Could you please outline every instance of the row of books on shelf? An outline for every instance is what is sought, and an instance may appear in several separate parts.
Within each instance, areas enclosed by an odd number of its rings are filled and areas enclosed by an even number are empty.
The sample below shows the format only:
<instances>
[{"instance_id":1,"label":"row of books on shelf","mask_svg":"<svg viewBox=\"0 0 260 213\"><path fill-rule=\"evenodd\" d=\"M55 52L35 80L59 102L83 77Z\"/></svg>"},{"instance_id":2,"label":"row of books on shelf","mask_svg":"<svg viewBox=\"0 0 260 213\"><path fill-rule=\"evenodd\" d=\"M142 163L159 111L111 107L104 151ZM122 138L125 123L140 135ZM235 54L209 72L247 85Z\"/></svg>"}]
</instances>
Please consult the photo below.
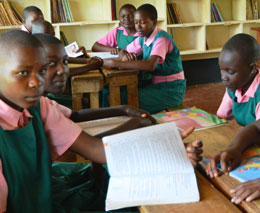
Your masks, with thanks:
<instances>
[{"instance_id":1,"label":"row of books on shelf","mask_svg":"<svg viewBox=\"0 0 260 213\"><path fill-rule=\"evenodd\" d=\"M247 0L246 5L246 16L247 20L258 19L260 18L258 6L258 4L257 0Z\"/></svg>"},{"instance_id":2,"label":"row of books on shelf","mask_svg":"<svg viewBox=\"0 0 260 213\"><path fill-rule=\"evenodd\" d=\"M72 14L68 0L51 0L52 20L52 23L59 23L72 22L74 21L73 18Z\"/></svg>"},{"instance_id":3,"label":"row of books on shelf","mask_svg":"<svg viewBox=\"0 0 260 213\"><path fill-rule=\"evenodd\" d=\"M211 4L211 22L223 22L223 19L221 14L215 2L214 2L212 3Z\"/></svg>"},{"instance_id":4,"label":"row of books on shelf","mask_svg":"<svg viewBox=\"0 0 260 213\"><path fill-rule=\"evenodd\" d=\"M168 3L167 6L167 23L170 24L182 24L183 22L180 14L178 8L177 10L177 6L176 3Z\"/></svg>"},{"instance_id":5,"label":"row of books on shelf","mask_svg":"<svg viewBox=\"0 0 260 213\"><path fill-rule=\"evenodd\" d=\"M21 16L13 6L6 0L2 1L0 1L0 26L15 25L20 25L22 24L22 20Z\"/></svg>"}]
</instances>

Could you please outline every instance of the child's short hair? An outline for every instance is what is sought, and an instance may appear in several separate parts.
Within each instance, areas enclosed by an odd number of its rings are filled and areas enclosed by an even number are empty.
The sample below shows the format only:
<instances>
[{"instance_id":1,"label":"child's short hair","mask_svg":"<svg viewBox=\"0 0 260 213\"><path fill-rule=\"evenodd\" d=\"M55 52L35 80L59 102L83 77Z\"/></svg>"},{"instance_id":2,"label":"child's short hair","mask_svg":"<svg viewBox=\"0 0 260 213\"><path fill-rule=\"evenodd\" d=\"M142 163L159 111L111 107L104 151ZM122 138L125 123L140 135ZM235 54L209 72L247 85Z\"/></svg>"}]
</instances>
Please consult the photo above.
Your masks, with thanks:
<instances>
[{"instance_id":1,"label":"child's short hair","mask_svg":"<svg viewBox=\"0 0 260 213\"><path fill-rule=\"evenodd\" d=\"M57 38L51 35L42 33L36 33L38 34L33 34L33 36L39 40L43 45L43 46L48 45L54 44L57 45L63 45L63 43Z\"/></svg>"},{"instance_id":2,"label":"child's short hair","mask_svg":"<svg viewBox=\"0 0 260 213\"><path fill-rule=\"evenodd\" d=\"M230 38L224 46L222 50L223 51L227 50L230 51L236 51L239 55L240 56L240 60L243 60L245 63L250 64L253 62L257 64L258 64L259 58L259 45L255 38L250 35L242 33L239 33Z\"/></svg>"},{"instance_id":3,"label":"child's short hair","mask_svg":"<svg viewBox=\"0 0 260 213\"><path fill-rule=\"evenodd\" d=\"M144 4L137 8L137 11L142 11L146 13L149 17L151 20L157 20L158 16L156 8L152 5L150 4Z\"/></svg>"},{"instance_id":4,"label":"child's short hair","mask_svg":"<svg viewBox=\"0 0 260 213\"><path fill-rule=\"evenodd\" d=\"M126 9L134 9L132 10L136 11L136 7L134 5L130 4L125 4L120 8L119 12L120 14L121 10Z\"/></svg>"},{"instance_id":5,"label":"child's short hair","mask_svg":"<svg viewBox=\"0 0 260 213\"><path fill-rule=\"evenodd\" d=\"M21 30L9 30L0 34L0 52L3 54L7 55L7 51L8 52L10 51L6 49L12 49L16 47L32 47L34 48L43 47L41 43L34 37L30 34Z\"/></svg>"},{"instance_id":6,"label":"child's short hair","mask_svg":"<svg viewBox=\"0 0 260 213\"><path fill-rule=\"evenodd\" d=\"M30 6L26 7L23 11L22 14L23 19L26 19L30 14L32 12L39 14L44 14L42 12L38 7L34 6Z\"/></svg>"},{"instance_id":7,"label":"child's short hair","mask_svg":"<svg viewBox=\"0 0 260 213\"><path fill-rule=\"evenodd\" d=\"M48 30L48 32L53 31L54 33L54 29L51 23L45 20L39 19L41 20L35 20L32 25L32 34L41 33L46 33Z\"/></svg>"}]
</instances>

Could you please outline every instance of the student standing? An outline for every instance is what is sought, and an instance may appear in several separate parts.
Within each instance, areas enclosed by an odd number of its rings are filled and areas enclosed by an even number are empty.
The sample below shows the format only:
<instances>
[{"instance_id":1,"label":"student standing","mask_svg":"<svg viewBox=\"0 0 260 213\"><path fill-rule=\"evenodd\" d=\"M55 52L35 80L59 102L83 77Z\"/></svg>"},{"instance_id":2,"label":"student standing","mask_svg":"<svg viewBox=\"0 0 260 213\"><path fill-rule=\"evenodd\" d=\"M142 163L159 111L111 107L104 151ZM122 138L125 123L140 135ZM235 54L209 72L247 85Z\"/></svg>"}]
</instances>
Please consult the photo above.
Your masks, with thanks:
<instances>
[{"instance_id":1,"label":"student standing","mask_svg":"<svg viewBox=\"0 0 260 213\"><path fill-rule=\"evenodd\" d=\"M138 90L139 102L139 107L151 113L155 113L168 108L180 105L183 100L186 87L186 83L185 79L179 50L172 38L168 33L156 27L157 21L157 12L155 7L149 4L144 4L138 8L135 14L135 27L140 37L136 39L123 50L120 54L123 61L113 60L109 59L104 61L104 66L122 69L132 69L141 70L140 79ZM144 60L137 60L137 55L143 54L142 59Z\"/></svg>"}]
</instances>

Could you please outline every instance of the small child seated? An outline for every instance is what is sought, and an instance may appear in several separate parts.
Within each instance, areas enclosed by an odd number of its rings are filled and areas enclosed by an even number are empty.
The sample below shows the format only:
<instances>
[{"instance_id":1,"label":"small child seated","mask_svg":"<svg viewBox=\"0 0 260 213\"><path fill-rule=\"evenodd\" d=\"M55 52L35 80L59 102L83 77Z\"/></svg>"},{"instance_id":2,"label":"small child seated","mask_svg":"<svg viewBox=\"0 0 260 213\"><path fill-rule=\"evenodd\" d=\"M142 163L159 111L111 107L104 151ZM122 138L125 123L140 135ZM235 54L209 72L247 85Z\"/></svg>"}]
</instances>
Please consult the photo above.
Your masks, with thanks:
<instances>
[{"instance_id":1,"label":"small child seated","mask_svg":"<svg viewBox=\"0 0 260 213\"><path fill-rule=\"evenodd\" d=\"M219 64L221 72L221 76L223 83L226 87L226 91L221 104L216 114L221 118L230 119L234 117L238 124L245 126L260 118L260 75L258 67L257 68L259 57L259 47L258 43L255 38L247 34L236 34L225 44L220 54L219 59Z\"/></svg>"},{"instance_id":2,"label":"small child seated","mask_svg":"<svg viewBox=\"0 0 260 213\"><path fill-rule=\"evenodd\" d=\"M44 212L49 213L53 212L88 211L93 211L104 210L104 195L94 181L80 180L80 187L73 187L76 182L72 182L63 190L59 187L53 187L55 179L51 179L51 163L54 160L68 149L70 149L86 158L98 163L106 163L106 161L103 144L99 138L88 135L49 103L46 98L41 97L44 92L44 85L46 70L49 64L45 51L41 43L33 36L20 30L12 30L0 34L0 66L1 70L0 75L0 148L0 212ZM201 144L196 141L186 146L187 153L192 162L195 164L200 160ZM91 174L84 176L85 177L91 178ZM73 189L67 189L70 185Z\"/></svg>"},{"instance_id":3,"label":"small child seated","mask_svg":"<svg viewBox=\"0 0 260 213\"><path fill-rule=\"evenodd\" d=\"M111 52L111 54L118 54L119 50L123 49L135 39L138 37L138 33L136 31L134 23L134 14L136 10L136 9L133 5L129 4L125 4L120 8L119 13L120 27L118 27L114 29L105 36L96 42L95 43L92 47L92 51L101 52Z\"/></svg>"},{"instance_id":4,"label":"small child seated","mask_svg":"<svg viewBox=\"0 0 260 213\"><path fill-rule=\"evenodd\" d=\"M21 30L26 31L24 32L32 33L32 25L34 21L39 20L43 20L44 18L42 11L39 8L35 6L28 6L23 10L22 15L23 20L22 21L23 24Z\"/></svg>"}]
</instances>

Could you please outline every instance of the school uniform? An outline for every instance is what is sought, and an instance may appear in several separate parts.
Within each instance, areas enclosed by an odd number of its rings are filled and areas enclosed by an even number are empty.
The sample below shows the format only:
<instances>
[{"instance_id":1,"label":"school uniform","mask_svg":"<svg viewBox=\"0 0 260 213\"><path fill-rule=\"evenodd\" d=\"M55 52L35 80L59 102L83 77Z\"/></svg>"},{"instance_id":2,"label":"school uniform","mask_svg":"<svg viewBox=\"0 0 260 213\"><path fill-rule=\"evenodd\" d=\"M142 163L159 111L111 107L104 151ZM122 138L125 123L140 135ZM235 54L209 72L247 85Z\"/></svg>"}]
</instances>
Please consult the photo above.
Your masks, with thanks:
<instances>
[{"instance_id":1,"label":"school uniform","mask_svg":"<svg viewBox=\"0 0 260 213\"><path fill-rule=\"evenodd\" d=\"M258 69L258 72L253 81L248 89L245 94L242 95L242 89L238 89L234 91L230 91L229 89L226 89L225 93L220 106L217 112L217 115L222 118L229 119L235 118L235 119L239 125L245 126L251 123L260 118L260 85L259 87L260 79L260 73Z\"/></svg>"},{"instance_id":2,"label":"school uniform","mask_svg":"<svg viewBox=\"0 0 260 213\"><path fill-rule=\"evenodd\" d=\"M156 27L149 38L141 37L137 38L130 44L126 48L127 52L134 53L138 55L143 54L143 60L147 60L150 56L155 55L160 56L159 62L153 72L141 72L139 79L138 95L139 97L139 107L151 113L155 113L168 108L180 105L183 100L186 88L186 81L184 75L180 54L179 50L171 36L166 32Z\"/></svg>"},{"instance_id":3,"label":"school uniform","mask_svg":"<svg viewBox=\"0 0 260 213\"><path fill-rule=\"evenodd\" d=\"M91 175L90 169L84 173L82 177L75 175L75 171L79 170L80 165L61 164L68 174L74 172L74 176L64 176L60 177L61 172L54 168L51 168L51 163L61 155L71 146L81 133L82 129L70 120L64 117L61 113L52 106L47 98L42 97L36 107L20 112L14 109L0 99L0 190L0 212L49 212L62 212L74 210L85 211L99 208L103 209L105 196L103 192L98 187ZM70 181L74 178L80 179L80 186L78 181Z\"/></svg>"},{"instance_id":4,"label":"school uniform","mask_svg":"<svg viewBox=\"0 0 260 213\"><path fill-rule=\"evenodd\" d=\"M138 37L138 33L137 32L132 36L127 33L126 29L122 26L115 28L111 31L105 36L97 41L100 44L111 47L118 47L120 50L123 49L129 44L133 41Z\"/></svg>"},{"instance_id":5,"label":"school uniform","mask_svg":"<svg viewBox=\"0 0 260 213\"><path fill-rule=\"evenodd\" d=\"M137 32L132 36L127 33L126 29L122 26L115 28L111 31L105 36L96 42L105 46L114 47L118 47L120 50L125 48L126 46L132 42L138 37L138 33ZM109 91L107 87L105 87L100 94L100 99L99 99L101 108L102 107L109 107L108 99ZM126 87L124 86L119 88L121 89L121 93L123 93L126 91ZM125 99L124 95L121 95L121 99ZM123 103L127 101L122 101Z\"/></svg>"}]
</instances>

